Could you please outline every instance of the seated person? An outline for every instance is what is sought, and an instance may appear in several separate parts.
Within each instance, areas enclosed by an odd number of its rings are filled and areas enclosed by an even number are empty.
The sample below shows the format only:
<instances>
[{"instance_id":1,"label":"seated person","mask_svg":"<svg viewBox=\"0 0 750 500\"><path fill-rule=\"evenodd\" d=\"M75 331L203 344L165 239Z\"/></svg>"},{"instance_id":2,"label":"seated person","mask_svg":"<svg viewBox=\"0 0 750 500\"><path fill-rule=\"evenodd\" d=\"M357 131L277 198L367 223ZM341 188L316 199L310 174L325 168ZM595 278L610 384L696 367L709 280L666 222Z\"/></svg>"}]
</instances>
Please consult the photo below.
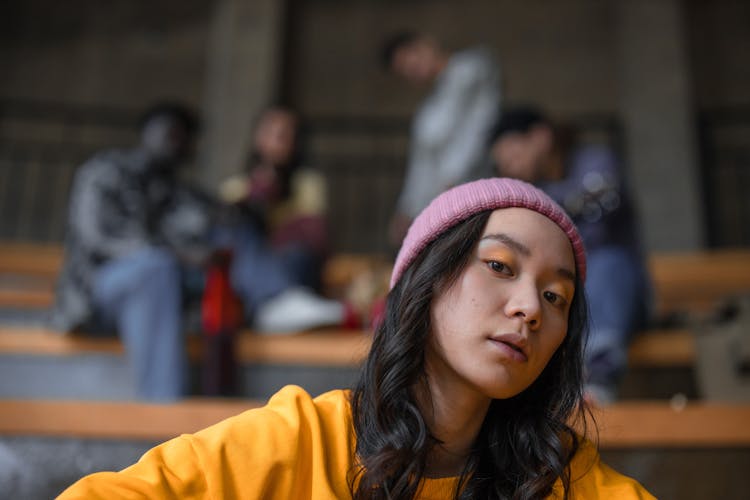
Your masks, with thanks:
<instances>
[{"instance_id":1,"label":"seated person","mask_svg":"<svg viewBox=\"0 0 750 500\"><path fill-rule=\"evenodd\" d=\"M210 217L206 200L178 180L178 171L190 157L197 128L197 120L187 108L176 104L164 103L155 106L146 113L141 123L140 143L129 149L109 150L97 154L77 171L72 186L65 249L65 261L58 285L55 307L51 319L52 327L66 332L81 328L116 329L122 338L135 375L137 397L153 400L170 400L184 395L188 389L186 356L182 322L181 266L199 264L209 253Z\"/></svg>"},{"instance_id":2,"label":"seated person","mask_svg":"<svg viewBox=\"0 0 750 500\"><path fill-rule=\"evenodd\" d=\"M564 211L540 190L513 179L486 179L456 187L435 199L414 221L398 255L391 279L386 311L357 384L353 391L335 390L314 399L299 387L289 386L277 393L264 408L251 410L192 435L182 435L147 452L138 463L119 472L104 472L85 477L61 494L61 500L80 498L388 499L613 498L624 500L653 498L641 485L603 465L594 446L569 425L584 412L582 351L585 339L587 305L581 288L586 276L586 260L580 235Z\"/></svg>"},{"instance_id":3,"label":"seated person","mask_svg":"<svg viewBox=\"0 0 750 500\"><path fill-rule=\"evenodd\" d=\"M325 181L320 173L302 165L300 141L300 117L287 107L273 106L262 112L252 139L252 151L246 171L225 181L220 188L220 197L234 208L224 228L229 246L233 249L232 283L242 299L254 329L267 332L291 332L326 325L348 325L357 322L353 310L337 301L327 300L316 293L320 288L322 267L328 251Z\"/></svg>"},{"instance_id":4,"label":"seated person","mask_svg":"<svg viewBox=\"0 0 750 500\"><path fill-rule=\"evenodd\" d=\"M215 203L179 180L178 172L191 155L198 121L186 107L165 102L150 109L142 120L140 143L131 148L107 151L97 154L77 171L72 187L64 265L58 285L50 326L61 331L86 330L116 330L122 338L135 378L136 396L149 400L173 400L190 392L183 320L183 281L196 273L187 271L202 267L207 257L224 243L216 234L214 223ZM346 319L347 310L341 303L326 300L304 290L295 289L286 269L255 232L248 230L233 249L238 257L231 272L233 285L248 299L245 306L261 330L292 331L324 324L338 324Z\"/></svg>"},{"instance_id":5,"label":"seated person","mask_svg":"<svg viewBox=\"0 0 750 500\"><path fill-rule=\"evenodd\" d=\"M650 300L650 286L637 232L636 216L619 161L609 148L599 145L577 145L563 128L555 126L537 110L528 107L505 111L493 131L491 153L499 175L532 182L563 206L578 226L586 246L589 270L585 287L589 299L591 330L586 352L587 385L588 397L602 404L615 400L619 381L627 362L627 344L632 334L646 324Z\"/></svg>"},{"instance_id":6,"label":"seated person","mask_svg":"<svg viewBox=\"0 0 750 500\"><path fill-rule=\"evenodd\" d=\"M282 260L294 284L308 287L316 290L320 289L321 269L328 252L328 231L326 217L327 194L325 180L319 172L303 165L301 154L300 119L296 113L285 107L273 106L262 112L252 139L252 150L245 173L229 178L222 186L221 193L224 201L236 204L248 223L252 220L268 240L270 247Z\"/></svg>"}]
</instances>

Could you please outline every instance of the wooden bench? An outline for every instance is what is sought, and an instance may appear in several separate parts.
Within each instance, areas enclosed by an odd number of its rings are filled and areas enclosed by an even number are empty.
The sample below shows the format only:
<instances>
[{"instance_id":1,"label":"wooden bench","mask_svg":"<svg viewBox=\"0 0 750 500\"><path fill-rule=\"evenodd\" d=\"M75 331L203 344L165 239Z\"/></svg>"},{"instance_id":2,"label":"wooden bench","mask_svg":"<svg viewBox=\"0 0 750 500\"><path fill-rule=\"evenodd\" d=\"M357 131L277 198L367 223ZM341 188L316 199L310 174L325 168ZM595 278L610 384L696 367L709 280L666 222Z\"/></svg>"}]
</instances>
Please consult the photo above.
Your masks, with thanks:
<instances>
[{"instance_id":1,"label":"wooden bench","mask_svg":"<svg viewBox=\"0 0 750 500\"><path fill-rule=\"evenodd\" d=\"M281 334L261 335L246 331L238 335L236 345L236 355L240 363L258 363L263 364L355 367L364 359L370 346L371 336L366 332L358 330L345 330L331 329L291 334ZM112 337L96 337L80 335L68 335L41 328L2 326L0 330L0 354L24 354L48 356L62 356L86 353L124 354L124 348L119 339ZM188 353L194 359L199 359L201 352L201 337L192 335L188 339Z\"/></svg>"},{"instance_id":2,"label":"wooden bench","mask_svg":"<svg viewBox=\"0 0 750 500\"><path fill-rule=\"evenodd\" d=\"M655 290L656 313L661 316L679 312L707 312L732 295L750 292L750 249L727 249L709 251L656 253L650 256L649 263ZM0 307L32 308L47 308L53 303L54 280L60 268L63 254L61 247L54 245L41 245L26 243L0 243L0 275L29 276L36 278L34 282L19 286L0 282ZM373 255L339 254L330 259L324 270L323 281L327 290L340 291L357 275L375 266L382 266L387 261L383 256Z\"/></svg>"},{"instance_id":3,"label":"wooden bench","mask_svg":"<svg viewBox=\"0 0 750 500\"><path fill-rule=\"evenodd\" d=\"M110 439L163 440L185 433L191 433L246 410L262 405L262 401L190 399L173 404L152 404L136 402L107 402L0 400L0 435L28 435ZM605 448L745 448L750 446L750 405L688 403L684 408L675 409L666 403L629 402L620 403L595 411L599 444Z\"/></svg>"},{"instance_id":4,"label":"wooden bench","mask_svg":"<svg viewBox=\"0 0 750 500\"><path fill-rule=\"evenodd\" d=\"M242 363L257 363L262 364L355 367L363 361L370 347L371 339L369 332L331 329L290 334L261 335L246 331L238 335L236 346L237 359ZM63 334L40 328L4 326L0 328L0 354L22 354L60 356L88 353L122 354L125 350L118 339ZM695 348L692 335L687 330L662 330L638 336L630 347L629 362L631 366L692 366L695 359ZM201 339L197 336L189 336L188 341L189 353L193 359L199 359L201 351Z\"/></svg>"},{"instance_id":5,"label":"wooden bench","mask_svg":"<svg viewBox=\"0 0 750 500\"><path fill-rule=\"evenodd\" d=\"M54 279L58 274L62 264L63 256L63 250L60 245L52 244L18 243L11 243L7 242L0 244L0 273L5 273L32 275Z\"/></svg>"},{"instance_id":6,"label":"wooden bench","mask_svg":"<svg viewBox=\"0 0 750 500\"><path fill-rule=\"evenodd\" d=\"M54 287L56 278L62 265L63 255L62 246L50 244L11 243L2 243L0 247L0 307L15 309L47 309L54 303Z\"/></svg>"},{"instance_id":7,"label":"wooden bench","mask_svg":"<svg viewBox=\"0 0 750 500\"><path fill-rule=\"evenodd\" d=\"M657 309L662 313L678 310L695 310L706 311L728 296L750 290L750 250L729 250L683 253L657 254L652 256L649 262L653 276L657 300ZM242 336L237 347L240 359L251 363L268 357L275 364L283 361L319 365L344 366L358 363L351 359L347 342L358 337L341 337L336 331L330 330L323 334L283 336ZM38 279L35 286L4 287L0 280L0 307L47 308L53 301L52 282L61 262L62 250L54 245L6 244L0 246L0 273L28 273L27 279ZM686 330L650 330L637 336L630 349L629 357L631 366L692 366L695 359L695 349L691 335ZM340 289L357 274L385 262L383 256L354 255L342 254L330 260L324 272L326 285L333 289ZM50 340L50 335L26 337L22 342L32 342L35 338L48 347L56 345L76 346L73 350L89 344L87 339L64 337L52 334L58 340ZM198 342L192 341L191 352L196 353ZM112 349L121 349L116 340L112 340ZM10 341L0 339L0 350L3 342ZM91 339L98 345L101 340Z\"/></svg>"},{"instance_id":8,"label":"wooden bench","mask_svg":"<svg viewBox=\"0 0 750 500\"><path fill-rule=\"evenodd\" d=\"M743 293L750 293L750 249L727 249L706 251L673 253L657 253L649 256L649 266L654 287L656 312L659 316L677 312L707 312L721 304L726 298Z\"/></svg>"}]
</instances>

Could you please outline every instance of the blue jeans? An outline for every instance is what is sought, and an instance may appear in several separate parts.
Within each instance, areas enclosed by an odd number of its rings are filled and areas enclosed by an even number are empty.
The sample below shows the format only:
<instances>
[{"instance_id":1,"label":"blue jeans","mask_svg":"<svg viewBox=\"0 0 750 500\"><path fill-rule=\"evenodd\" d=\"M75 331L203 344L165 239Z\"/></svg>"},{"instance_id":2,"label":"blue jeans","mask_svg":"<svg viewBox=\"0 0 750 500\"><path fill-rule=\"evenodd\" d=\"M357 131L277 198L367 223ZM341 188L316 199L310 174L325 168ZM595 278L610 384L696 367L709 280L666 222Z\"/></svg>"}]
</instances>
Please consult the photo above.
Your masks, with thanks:
<instances>
[{"instance_id":1,"label":"blue jeans","mask_svg":"<svg viewBox=\"0 0 750 500\"><path fill-rule=\"evenodd\" d=\"M222 234L215 239L222 245L227 246L233 250L233 257L230 275L232 286L242 300L246 315L250 316L260 304L291 287L294 283L283 257L269 248L263 236L257 229L250 225L239 225L231 228L224 228Z\"/></svg>"},{"instance_id":2,"label":"blue jeans","mask_svg":"<svg viewBox=\"0 0 750 500\"><path fill-rule=\"evenodd\" d=\"M590 251L587 256L587 277L585 286L589 306L590 320L590 332L585 354L588 383L614 389L626 367L628 342L635 331L645 326L650 308L650 283L643 259L635 252L626 248L609 246Z\"/></svg>"},{"instance_id":3,"label":"blue jeans","mask_svg":"<svg viewBox=\"0 0 750 500\"><path fill-rule=\"evenodd\" d=\"M129 360L135 375L137 396L143 399L163 401L176 399L186 394L188 383L187 358L182 326L182 316L180 270L176 257L167 250L148 246L124 257L107 262L98 270L93 282L93 296L98 315L115 325L124 342Z\"/></svg>"}]
</instances>

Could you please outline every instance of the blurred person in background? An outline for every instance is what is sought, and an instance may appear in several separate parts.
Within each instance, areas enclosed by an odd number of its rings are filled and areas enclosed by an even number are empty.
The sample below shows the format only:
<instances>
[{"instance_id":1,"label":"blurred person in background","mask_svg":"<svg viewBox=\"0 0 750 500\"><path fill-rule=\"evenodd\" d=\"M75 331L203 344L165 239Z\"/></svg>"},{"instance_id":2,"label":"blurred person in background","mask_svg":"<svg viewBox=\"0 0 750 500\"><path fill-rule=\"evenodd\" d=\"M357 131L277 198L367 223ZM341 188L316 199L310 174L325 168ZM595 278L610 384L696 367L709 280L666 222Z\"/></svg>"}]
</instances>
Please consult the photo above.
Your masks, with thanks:
<instances>
[{"instance_id":1,"label":"blurred person in background","mask_svg":"<svg viewBox=\"0 0 750 500\"><path fill-rule=\"evenodd\" d=\"M532 107L518 107L504 112L491 133L491 153L498 175L516 178L534 183L564 207L579 228L587 249L588 273L585 285L590 307L591 334L586 349L587 391L589 399L604 405L616 399L618 384L626 366L628 342L634 332L645 326L650 308L650 282L639 240L636 215L619 160L610 148L605 146L576 144L571 131L554 124L538 110Z\"/></svg>"},{"instance_id":2,"label":"blurred person in background","mask_svg":"<svg viewBox=\"0 0 750 500\"><path fill-rule=\"evenodd\" d=\"M174 400L188 391L187 364L182 322L182 267L199 265L210 252L209 235L211 227L210 204L203 196L180 181L177 174L191 157L198 126L197 118L187 107L173 103L160 103L148 110L141 121L139 144L129 149L108 150L97 154L77 170L71 190L64 262L51 321L53 327L65 332L80 329L95 331L116 329L122 338L135 376L138 397L150 400Z\"/></svg>"},{"instance_id":3,"label":"blurred person in background","mask_svg":"<svg viewBox=\"0 0 750 500\"><path fill-rule=\"evenodd\" d=\"M327 194L325 180L321 174L303 164L301 149L301 119L296 112L284 106L274 105L262 111L253 132L250 156L245 171L222 182L220 193L222 200L231 207L225 230L234 254L232 269L232 284L242 298L254 327L262 331L295 331L319 326L351 323L353 311L337 301L327 300L319 295L322 267L328 252L328 233L326 217Z\"/></svg>"},{"instance_id":4,"label":"blurred person in background","mask_svg":"<svg viewBox=\"0 0 750 500\"><path fill-rule=\"evenodd\" d=\"M302 131L301 119L297 113L285 106L271 106L262 112L253 133L251 153L244 172L225 181L221 189L222 199L237 206L241 216L254 223L268 240L272 249L279 254L285 264L294 283L316 289L320 289L320 272L329 248L326 214L327 196L325 179L319 172L304 165L301 151Z\"/></svg>"},{"instance_id":5,"label":"blurred person in background","mask_svg":"<svg viewBox=\"0 0 750 500\"><path fill-rule=\"evenodd\" d=\"M411 84L430 88L429 94L422 103L413 119L409 157L405 180L389 230L389 238L394 246L400 242L413 218L439 193L450 187L466 181L490 175L491 169L486 159L486 137L496 118L500 103L500 71L489 51L483 47L476 47L454 52L447 51L432 37L420 33L404 32L393 35L383 43L381 51L382 62L385 67Z\"/></svg>"}]
</instances>

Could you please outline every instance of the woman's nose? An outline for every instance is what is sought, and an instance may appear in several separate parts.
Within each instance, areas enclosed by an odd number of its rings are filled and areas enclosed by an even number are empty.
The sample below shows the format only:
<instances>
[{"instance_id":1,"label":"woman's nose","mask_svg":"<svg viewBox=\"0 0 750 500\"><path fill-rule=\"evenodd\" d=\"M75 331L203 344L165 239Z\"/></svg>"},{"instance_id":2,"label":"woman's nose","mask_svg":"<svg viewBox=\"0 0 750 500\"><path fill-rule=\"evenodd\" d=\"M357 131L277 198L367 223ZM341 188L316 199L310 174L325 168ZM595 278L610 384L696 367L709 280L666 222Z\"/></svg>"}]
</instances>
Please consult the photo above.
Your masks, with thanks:
<instances>
[{"instance_id":1,"label":"woman's nose","mask_svg":"<svg viewBox=\"0 0 750 500\"><path fill-rule=\"evenodd\" d=\"M532 283L526 283L519 281L516 286L511 290L511 294L506 303L505 310L505 314L509 317L518 317L533 330L537 329L541 324L541 305L540 296L536 286Z\"/></svg>"}]
</instances>

